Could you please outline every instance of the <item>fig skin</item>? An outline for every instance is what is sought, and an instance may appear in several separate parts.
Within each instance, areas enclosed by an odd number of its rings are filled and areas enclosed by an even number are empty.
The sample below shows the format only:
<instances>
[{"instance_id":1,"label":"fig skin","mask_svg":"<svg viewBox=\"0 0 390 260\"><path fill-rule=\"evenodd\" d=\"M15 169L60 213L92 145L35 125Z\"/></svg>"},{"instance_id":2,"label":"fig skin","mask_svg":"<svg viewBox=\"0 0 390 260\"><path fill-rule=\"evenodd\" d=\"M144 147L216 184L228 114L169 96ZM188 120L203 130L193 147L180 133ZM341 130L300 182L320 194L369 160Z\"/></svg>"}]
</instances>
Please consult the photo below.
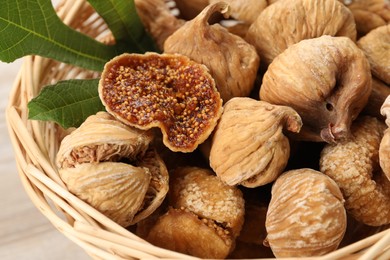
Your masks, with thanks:
<instances>
[{"instance_id":1,"label":"fig skin","mask_svg":"<svg viewBox=\"0 0 390 260\"><path fill-rule=\"evenodd\" d=\"M321 142L336 143L349 137L351 123L366 105L372 90L372 80L369 63L364 54L351 39L344 37L322 36L318 38L303 40L287 49L272 62L264 76L260 91L260 99L273 104L289 106L296 110L303 120L303 126L300 133L294 136L299 140Z\"/></svg>"},{"instance_id":2,"label":"fig skin","mask_svg":"<svg viewBox=\"0 0 390 260\"><path fill-rule=\"evenodd\" d=\"M371 31L366 35L364 37L360 38L357 44L363 51L370 62L372 75L373 75L387 84L390 84L390 28L390 24L381 26Z\"/></svg>"},{"instance_id":3,"label":"fig skin","mask_svg":"<svg viewBox=\"0 0 390 260\"><path fill-rule=\"evenodd\" d=\"M253 88L257 75L260 60L256 52L255 48L240 37L231 33L225 28L219 24L209 25L208 20L214 13L229 14L229 6L223 2L218 2L208 6L194 19L185 23L183 26L176 31L165 41L164 48L164 53L176 53L184 55L197 62L205 65L210 71L210 73L215 80L217 88L224 102L234 97L249 96Z\"/></svg>"},{"instance_id":4,"label":"fig skin","mask_svg":"<svg viewBox=\"0 0 390 260\"><path fill-rule=\"evenodd\" d=\"M264 66L268 66L276 56L292 45L304 39L309 39L319 37L323 35L338 36L345 36L351 38L354 42L356 39L356 27L353 16L350 10L342 4L336 0L281 0L269 6L262 12L258 16L249 28L245 39L250 43L255 46L257 51L261 58L261 61Z\"/></svg>"},{"instance_id":5,"label":"fig skin","mask_svg":"<svg viewBox=\"0 0 390 260\"><path fill-rule=\"evenodd\" d=\"M175 31L183 25L185 21L174 16L166 4L164 0L135 0L134 3L138 14L144 26L151 36L155 41L158 48L162 51L165 40Z\"/></svg>"},{"instance_id":6,"label":"fig skin","mask_svg":"<svg viewBox=\"0 0 390 260\"><path fill-rule=\"evenodd\" d=\"M389 86L375 77L373 75L372 80L372 91L367 104L362 112L362 114L373 116L381 120L385 119L384 115L382 115L380 110L386 99L390 94L390 86Z\"/></svg>"},{"instance_id":7,"label":"fig skin","mask_svg":"<svg viewBox=\"0 0 390 260\"><path fill-rule=\"evenodd\" d=\"M390 2L386 0L338 0L345 4L351 11L354 17L356 24L356 28L359 36L363 36L372 30L378 27L388 24L390 21Z\"/></svg>"}]
</instances>

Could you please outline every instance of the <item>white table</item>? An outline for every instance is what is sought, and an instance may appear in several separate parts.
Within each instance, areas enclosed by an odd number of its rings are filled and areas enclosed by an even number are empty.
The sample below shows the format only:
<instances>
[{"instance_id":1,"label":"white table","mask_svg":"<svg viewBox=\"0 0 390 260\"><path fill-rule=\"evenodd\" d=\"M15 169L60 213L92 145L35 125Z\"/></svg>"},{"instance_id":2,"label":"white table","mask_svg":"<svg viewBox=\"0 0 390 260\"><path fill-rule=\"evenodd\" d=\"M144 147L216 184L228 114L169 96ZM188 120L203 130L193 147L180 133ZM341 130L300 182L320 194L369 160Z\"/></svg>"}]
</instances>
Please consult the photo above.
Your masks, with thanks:
<instances>
[{"instance_id":1,"label":"white table","mask_svg":"<svg viewBox=\"0 0 390 260\"><path fill-rule=\"evenodd\" d=\"M18 60L12 64L0 63L0 167L0 259L5 260L22 260L26 259L31 260L40 259L45 260L90 259L90 257L78 246L69 240L52 226L52 225L39 211L30 200L20 182L14 158L13 149L8 134L8 130L5 123L5 109L8 102L7 100L15 78L23 60Z\"/></svg>"}]
</instances>

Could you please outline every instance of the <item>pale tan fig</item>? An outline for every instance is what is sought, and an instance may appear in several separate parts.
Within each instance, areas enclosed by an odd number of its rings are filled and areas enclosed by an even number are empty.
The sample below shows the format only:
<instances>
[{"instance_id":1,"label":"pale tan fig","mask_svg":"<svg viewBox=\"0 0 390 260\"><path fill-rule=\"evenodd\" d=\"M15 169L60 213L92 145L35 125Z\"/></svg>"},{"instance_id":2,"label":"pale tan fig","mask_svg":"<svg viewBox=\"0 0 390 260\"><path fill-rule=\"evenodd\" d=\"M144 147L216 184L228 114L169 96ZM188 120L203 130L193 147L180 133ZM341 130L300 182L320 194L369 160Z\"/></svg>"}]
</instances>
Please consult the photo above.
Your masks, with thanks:
<instances>
[{"instance_id":1,"label":"pale tan fig","mask_svg":"<svg viewBox=\"0 0 390 260\"><path fill-rule=\"evenodd\" d=\"M384 135L380 143L379 152L379 159L380 165L383 171L386 175L389 180L390 180L390 130L390 94L386 99L381 108L381 114L386 117L386 122L387 128L384 133Z\"/></svg>"},{"instance_id":2,"label":"pale tan fig","mask_svg":"<svg viewBox=\"0 0 390 260\"><path fill-rule=\"evenodd\" d=\"M345 36L351 38L354 42L356 39L356 30L353 16L349 9L336 0L298 0L294 1L288 0L280 0L270 6L260 13L256 20L250 27L246 37L247 41L255 46L257 51L260 56L262 63L269 65L274 58L290 46L304 39L309 39L319 37L323 35L338 36Z\"/></svg>"},{"instance_id":3,"label":"pale tan fig","mask_svg":"<svg viewBox=\"0 0 390 260\"><path fill-rule=\"evenodd\" d=\"M169 53L179 53L186 56L195 61L205 65L209 68L211 74L215 80L217 88L224 102L236 96L248 96L252 90L257 74L259 63L259 58L254 48L240 37L229 32L219 24L208 25L208 20L214 13L219 12L224 14L228 14L228 5L222 2L218 2L208 6L195 18L184 25L168 38L164 45L164 52Z\"/></svg>"},{"instance_id":4,"label":"pale tan fig","mask_svg":"<svg viewBox=\"0 0 390 260\"><path fill-rule=\"evenodd\" d=\"M389 126L390 128L390 96L387 96L381 107L381 109L380 111L382 115L386 118L385 122L388 128Z\"/></svg>"},{"instance_id":5,"label":"pale tan fig","mask_svg":"<svg viewBox=\"0 0 390 260\"><path fill-rule=\"evenodd\" d=\"M372 90L372 80L369 63L364 54L351 39L344 37L322 36L318 38L304 40L291 46L278 56L270 65L264 76L260 91L260 98L272 104L289 106L296 110L301 117L303 122L302 130L296 137L301 140L333 143L348 138L350 126L352 122L366 105Z\"/></svg>"},{"instance_id":6,"label":"pale tan fig","mask_svg":"<svg viewBox=\"0 0 390 260\"><path fill-rule=\"evenodd\" d=\"M379 152L379 160L381 168L389 180L390 180L390 131L388 128L384 133L384 135L380 143Z\"/></svg>"},{"instance_id":7,"label":"pale tan fig","mask_svg":"<svg viewBox=\"0 0 390 260\"><path fill-rule=\"evenodd\" d=\"M390 2L387 0L338 0L343 3L350 9L354 16L356 24L357 31L359 35L364 35L376 28L384 25L390 23Z\"/></svg>"},{"instance_id":8,"label":"pale tan fig","mask_svg":"<svg viewBox=\"0 0 390 260\"><path fill-rule=\"evenodd\" d=\"M155 41L160 50L162 51L165 40L175 31L183 25L185 21L176 17L167 5L164 0L135 0L134 2L138 14L143 24L148 32Z\"/></svg>"},{"instance_id":9,"label":"pale tan fig","mask_svg":"<svg viewBox=\"0 0 390 260\"><path fill-rule=\"evenodd\" d=\"M171 54L146 53L144 54L123 54L116 57L106 63L99 84L99 96L107 111L123 123L145 130L157 127L161 129L164 144L174 152L193 152L199 144L207 139L215 127L222 112L222 100L207 67L194 61L183 55Z\"/></svg>"},{"instance_id":10,"label":"pale tan fig","mask_svg":"<svg viewBox=\"0 0 390 260\"><path fill-rule=\"evenodd\" d=\"M390 95L390 86L387 85L383 82L374 77L372 77L372 91L368 101L367 104L362 112L364 114L376 117L380 119L384 119L384 116L380 113L381 108L384 103L386 98Z\"/></svg>"},{"instance_id":11,"label":"pale tan fig","mask_svg":"<svg viewBox=\"0 0 390 260\"><path fill-rule=\"evenodd\" d=\"M234 249L235 241L241 230L244 220L245 207L242 193L238 188L229 186L220 181L211 170L197 167L181 167L172 172L171 178L169 200L169 204L170 208L166 214L158 218L155 224L147 234L146 239L153 244L161 247L199 257L217 259L226 258L230 252Z\"/></svg>"},{"instance_id":12,"label":"pale tan fig","mask_svg":"<svg viewBox=\"0 0 390 260\"><path fill-rule=\"evenodd\" d=\"M378 226L390 224L390 182L381 169L379 163L379 147L386 127L384 123L373 117L363 116L355 120L351 128L351 135L349 139L344 142L335 145L327 144L321 152L320 165L320 171L334 180L340 188L345 199L345 206L347 211L357 220L367 225L374 226Z\"/></svg>"},{"instance_id":13,"label":"pale tan fig","mask_svg":"<svg viewBox=\"0 0 390 260\"><path fill-rule=\"evenodd\" d=\"M372 74L387 84L390 84L390 24L376 28L372 30L368 34L361 38L359 40L357 44L363 51L370 62ZM389 11L388 11L390 16L390 9Z\"/></svg>"},{"instance_id":14,"label":"pale tan fig","mask_svg":"<svg viewBox=\"0 0 390 260\"><path fill-rule=\"evenodd\" d=\"M283 133L284 128L292 132L299 132L302 125L301 119L298 113L289 107L272 105L264 101L259 101L249 98L233 98L226 103L220 121L213 134L210 156L210 166L221 180L229 185L242 185L248 187L255 187L267 184L275 180L283 171L287 164L290 154L290 147L288 138Z\"/></svg>"},{"instance_id":15,"label":"pale tan fig","mask_svg":"<svg viewBox=\"0 0 390 260\"><path fill-rule=\"evenodd\" d=\"M137 129L126 125L120 122L106 112L99 112L95 115L88 117L82 125L64 138L57 153L56 162L58 168L71 168L78 164L87 163L97 163L107 161L117 161L124 157L130 160L135 160L139 157L142 157L145 153L153 139L152 132Z\"/></svg>"},{"instance_id":16,"label":"pale tan fig","mask_svg":"<svg viewBox=\"0 0 390 260\"><path fill-rule=\"evenodd\" d=\"M337 184L330 178L320 172L307 168L292 170L286 172L277 179L272 188L272 197L268 209L266 218L267 242L277 258L282 257L308 257L324 255L337 249L345 233L347 225L347 217L345 209L343 196Z\"/></svg>"},{"instance_id":17,"label":"pale tan fig","mask_svg":"<svg viewBox=\"0 0 390 260\"><path fill-rule=\"evenodd\" d=\"M117 162L102 162L100 163L88 163L78 164L74 167L70 168L64 168L59 171L61 178L67 186L69 191L120 225L125 227L133 224L134 217L142 206L150 183L151 175L147 168L136 167L128 164Z\"/></svg>"},{"instance_id":18,"label":"pale tan fig","mask_svg":"<svg viewBox=\"0 0 390 260\"><path fill-rule=\"evenodd\" d=\"M169 185L169 179L168 172L164 163L150 145L153 137L150 131L145 131L125 125L106 112L100 112L87 118L83 124L63 139L57 155L57 163L59 174L69 191L122 226L126 227L134 224L150 215L160 206L168 191Z\"/></svg>"},{"instance_id":19,"label":"pale tan fig","mask_svg":"<svg viewBox=\"0 0 390 260\"><path fill-rule=\"evenodd\" d=\"M268 4L267 0L223 0L223 2L227 3L229 6L231 10L230 12L230 16L236 20L242 22L246 24L251 24L256 20L258 16L268 5ZM210 3L215 3L221 1L219 0L209 0Z\"/></svg>"}]
</instances>

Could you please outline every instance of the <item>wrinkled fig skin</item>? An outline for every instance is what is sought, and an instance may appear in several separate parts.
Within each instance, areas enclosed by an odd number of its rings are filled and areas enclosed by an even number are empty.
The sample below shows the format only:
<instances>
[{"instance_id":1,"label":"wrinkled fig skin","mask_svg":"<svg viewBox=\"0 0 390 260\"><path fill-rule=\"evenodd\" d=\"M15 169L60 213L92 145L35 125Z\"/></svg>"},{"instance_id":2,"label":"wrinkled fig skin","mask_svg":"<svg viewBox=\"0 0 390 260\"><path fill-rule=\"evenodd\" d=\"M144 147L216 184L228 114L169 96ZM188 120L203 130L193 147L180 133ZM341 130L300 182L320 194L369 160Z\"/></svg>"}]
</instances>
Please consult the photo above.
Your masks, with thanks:
<instances>
[{"instance_id":1,"label":"wrinkled fig skin","mask_svg":"<svg viewBox=\"0 0 390 260\"><path fill-rule=\"evenodd\" d=\"M77 164L86 163L97 163L107 161L115 161L124 158L131 161L143 156L148 148L153 139L153 135L151 131L140 130L124 124L117 120L107 112L99 112L95 115L88 117L82 125L62 140L61 145L56 157L56 163L58 168L62 168L73 167Z\"/></svg>"},{"instance_id":2,"label":"wrinkled fig skin","mask_svg":"<svg viewBox=\"0 0 390 260\"><path fill-rule=\"evenodd\" d=\"M354 16L356 24L357 31L360 36L364 35L376 28L388 24L390 21L390 2L387 0L338 0L343 3L350 9Z\"/></svg>"},{"instance_id":3,"label":"wrinkled fig skin","mask_svg":"<svg viewBox=\"0 0 390 260\"><path fill-rule=\"evenodd\" d=\"M381 168L388 179L390 182L390 131L388 128L384 133L384 135L381 141L379 149L379 160Z\"/></svg>"},{"instance_id":4,"label":"wrinkled fig skin","mask_svg":"<svg viewBox=\"0 0 390 260\"><path fill-rule=\"evenodd\" d=\"M381 141L379 151L379 157L380 165L383 171L389 180L390 182L390 129L390 94L386 99L381 108L381 114L386 118L386 122L387 128L384 133L384 135Z\"/></svg>"},{"instance_id":5,"label":"wrinkled fig skin","mask_svg":"<svg viewBox=\"0 0 390 260\"><path fill-rule=\"evenodd\" d=\"M170 250L205 259L223 259L227 257L231 250L232 241L230 239L221 237L218 233L212 226L212 224L206 223L195 214L189 211L178 209L170 208L166 214L162 215L152 227L146 238L147 241L156 246Z\"/></svg>"},{"instance_id":6,"label":"wrinkled fig skin","mask_svg":"<svg viewBox=\"0 0 390 260\"><path fill-rule=\"evenodd\" d=\"M137 168L148 169L151 177L144 199L142 207L140 207L131 224L137 223L142 220L146 219L148 217L158 209L163 202L168 192L169 188L169 177L168 170L165 163L162 159L158 154L155 149L149 149L142 158L136 164Z\"/></svg>"},{"instance_id":7,"label":"wrinkled fig skin","mask_svg":"<svg viewBox=\"0 0 390 260\"><path fill-rule=\"evenodd\" d=\"M365 116L359 116L359 118L353 122L351 129L351 137L344 142L339 143L335 145L327 144L321 152L320 163L320 171L334 180L340 188L343 194L345 201L345 208L355 219L367 225L374 226L378 226L390 224L390 181L382 171L379 164L379 151L380 145L386 126L384 123L373 117Z\"/></svg>"},{"instance_id":8,"label":"wrinkled fig skin","mask_svg":"<svg viewBox=\"0 0 390 260\"><path fill-rule=\"evenodd\" d=\"M372 89L372 80L369 64L363 52L357 47L353 41L346 37L339 37L323 36L315 39L303 40L287 49L272 62L264 76L260 91L260 99L273 104L290 106L298 112L302 119L303 125L301 132L296 136L299 140L333 143L348 138L351 123L366 105Z\"/></svg>"},{"instance_id":9,"label":"wrinkled fig skin","mask_svg":"<svg viewBox=\"0 0 390 260\"><path fill-rule=\"evenodd\" d=\"M361 38L359 40L357 44L363 51L370 62L372 74L385 83L390 85L390 24L376 28L372 30L368 34Z\"/></svg>"},{"instance_id":10,"label":"wrinkled fig skin","mask_svg":"<svg viewBox=\"0 0 390 260\"><path fill-rule=\"evenodd\" d=\"M219 24L209 25L208 20L211 15L217 12L226 13L229 6L221 2L210 5L205 9L194 19L189 21L168 38L163 46L166 53L179 53L186 56L195 61L205 65L210 69L210 73L216 81L217 88L224 102L226 102L230 99L237 96L248 96L252 90L257 74L259 63L259 58L254 48L240 37L230 33L223 27Z\"/></svg>"},{"instance_id":11,"label":"wrinkled fig skin","mask_svg":"<svg viewBox=\"0 0 390 260\"><path fill-rule=\"evenodd\" d=\"M347 225L347 215L344 206L344 200L341 192L335 181L318 171L313 170L309 168L300 168L302 169L291 170L284 173L276 180L272 187L272 197L268 209L266 217L266 229L268 234L265 242L269 244L276 258L289 257L307 257L324 255L337 249L345 233Z\"/></svg>"},{"instance_id":12,"label":"wrinkled fig skin","mask_svg":"<svg viewBox=\"0 0 390 260\"><path fill-rule=\"evenodd\" d=\"M103 162L99 163L85 163L76 165L74 168L64 168L59 170L60 175L70 192L96 209L120 225L124 227L134 224L134 217L141 207L146 195L151 177L148 169L133 166L128 164L117 162Z\"/></svg>"},{"instance_id":13,"label":"wrinkled fig skin","mask_svg":"<svg viewBox=\"0 0 390 260\"><path fill-rule=\"evenodd\" d=\"M222 116L213 136L210 154L210 165L220 179L230 185L241 185L252 188L264 185L273 181L281 174L287 164L290 154L290 147L288 138L283 133L283 127L292 132L299 132L302 125L301 119L297 113L289 107L272 105L266 102L242 97L244 98L234 98L230 100L225 104Z\"/></svg>"},{"instance_id":14,"label":"wrinkled fig skin","mask_svg":"<svg viewBox=\"0 0 390 260\"><path fill-rule=\"evenodd\" d=\"M146 29L150 34L155 41L160 50L163 50L163 45L166 39L175 31L183 25L185 21L177 18L170 12L169 8L166 4L164 0L135 0L134 2L138 14L140 18Z\"/></svg>"},{"instance_id":15,"label":"wrinkled fig skin","mask_svg":"<svg viewBox=\"0 0 390 260\"><path fill-rule=\"evenodd\" d=\"M381 111L380 109L381 115L382 115L386 118L385 122L388 127L390 128L390 96L387 96L384 102L381 107Z\"/></svg>"},{"instance_id":16,"label":"wrinkled fig skin","mask_svg":"<svg viewBox=\"0 0 390 260\"><path fill-rule=\"evenodd\" d=\"M106 112L100 112L87 118L81 125L62 140L56 159L59 175L66 185L69 191L120 225L126 227L144 219L153 213L162 203L168 191L169 185L168 171L165 164L150 145L153 139L152 131L144 131L124 124ZM129 163L120 162L123 160Z\"/></svg>"},{"instance_id":17,"label":"wrinkled fig skin","mask_svg":"<svg viewBox=\"0 0 390 260\"><path fill-rule=\"evenodd\" d=\"M255 46L263 64L269 65L275 57L288 47L304 39L309 39L319 37L323 35L340 36L345 36L351 38L354 42L356 39L356 29L353 16L346 6L335 0L298 0L294 1L288 0L280 0L266 8L257 18L255 22L250 27L246 36L246 40Z\"/></svg>"},{"instance_id":18,"label":"wrinkled fig skin","mask_svg":"<svg viewBox=\"0 0 390 260\"><path fill-rule=\"evenodd\" d=\"M207 168L191 167L179 167L170 173L170 190L168 202L169 207L167 213L159 217L146 236L146 240L158 246L195 256L210 259L222 259L227 257L230 252L234 249L235 241L241 230L244 222L245 207L245 203L242 192L236 187L232 187L227 185L217 178L213 172Z\"/></svg>"}]
</instances>

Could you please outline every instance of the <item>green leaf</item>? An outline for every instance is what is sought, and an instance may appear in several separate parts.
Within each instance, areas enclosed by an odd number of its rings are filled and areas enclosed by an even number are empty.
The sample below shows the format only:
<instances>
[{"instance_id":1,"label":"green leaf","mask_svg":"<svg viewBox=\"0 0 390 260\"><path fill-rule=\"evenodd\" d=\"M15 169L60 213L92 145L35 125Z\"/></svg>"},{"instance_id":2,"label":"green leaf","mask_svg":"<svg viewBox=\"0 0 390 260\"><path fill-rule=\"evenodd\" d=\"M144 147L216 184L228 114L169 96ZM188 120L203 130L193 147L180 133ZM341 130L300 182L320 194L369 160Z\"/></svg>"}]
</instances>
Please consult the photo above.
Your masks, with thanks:
<instances>
[{"instance_id":1,"label":"green leaf","mask_svg":"<svg viewBox=\"0 0 390 260\"><path fill-rule=\"evenodd\" d=\"M21 57L34 54L53 59L85 68L96 71L101 71L105 63L113 57L125 50L118 50L117 46L111 46L105 45L69 27L62 22L57 15L50 0L37 0L33 1L25 0L2 0L0 10L0 60L7 62L11 62Z\"/></svg>"},{"instance_id":2,"label":"green leaf","mask_svg":"<svg viewBox=\"0 0 390 260\"><path fill-rule=\"evenodd\" d=\"M50 85L43 88L40 94L28 103L29 115L29 119L35 120L50 121L56 122L64 128L74 127L78 127L87 117L105 109L99 98L98 91L98 85L99 79L90 79L88 80L74 79L72 80L61 81L54 85Z\"/></svg>"},{"instance_id":3,"label":"green leaf","mask_svg":"<svg viewBox=\"0 0 390 260\"><path fill-rule=\"evenodd\" d=\"M87 0L105 21L118 42L126 44L129 52L143 53L147 51L157 51L154 41L146 31L136 11L134 0Z\"/></svg>"}]
</instances>

